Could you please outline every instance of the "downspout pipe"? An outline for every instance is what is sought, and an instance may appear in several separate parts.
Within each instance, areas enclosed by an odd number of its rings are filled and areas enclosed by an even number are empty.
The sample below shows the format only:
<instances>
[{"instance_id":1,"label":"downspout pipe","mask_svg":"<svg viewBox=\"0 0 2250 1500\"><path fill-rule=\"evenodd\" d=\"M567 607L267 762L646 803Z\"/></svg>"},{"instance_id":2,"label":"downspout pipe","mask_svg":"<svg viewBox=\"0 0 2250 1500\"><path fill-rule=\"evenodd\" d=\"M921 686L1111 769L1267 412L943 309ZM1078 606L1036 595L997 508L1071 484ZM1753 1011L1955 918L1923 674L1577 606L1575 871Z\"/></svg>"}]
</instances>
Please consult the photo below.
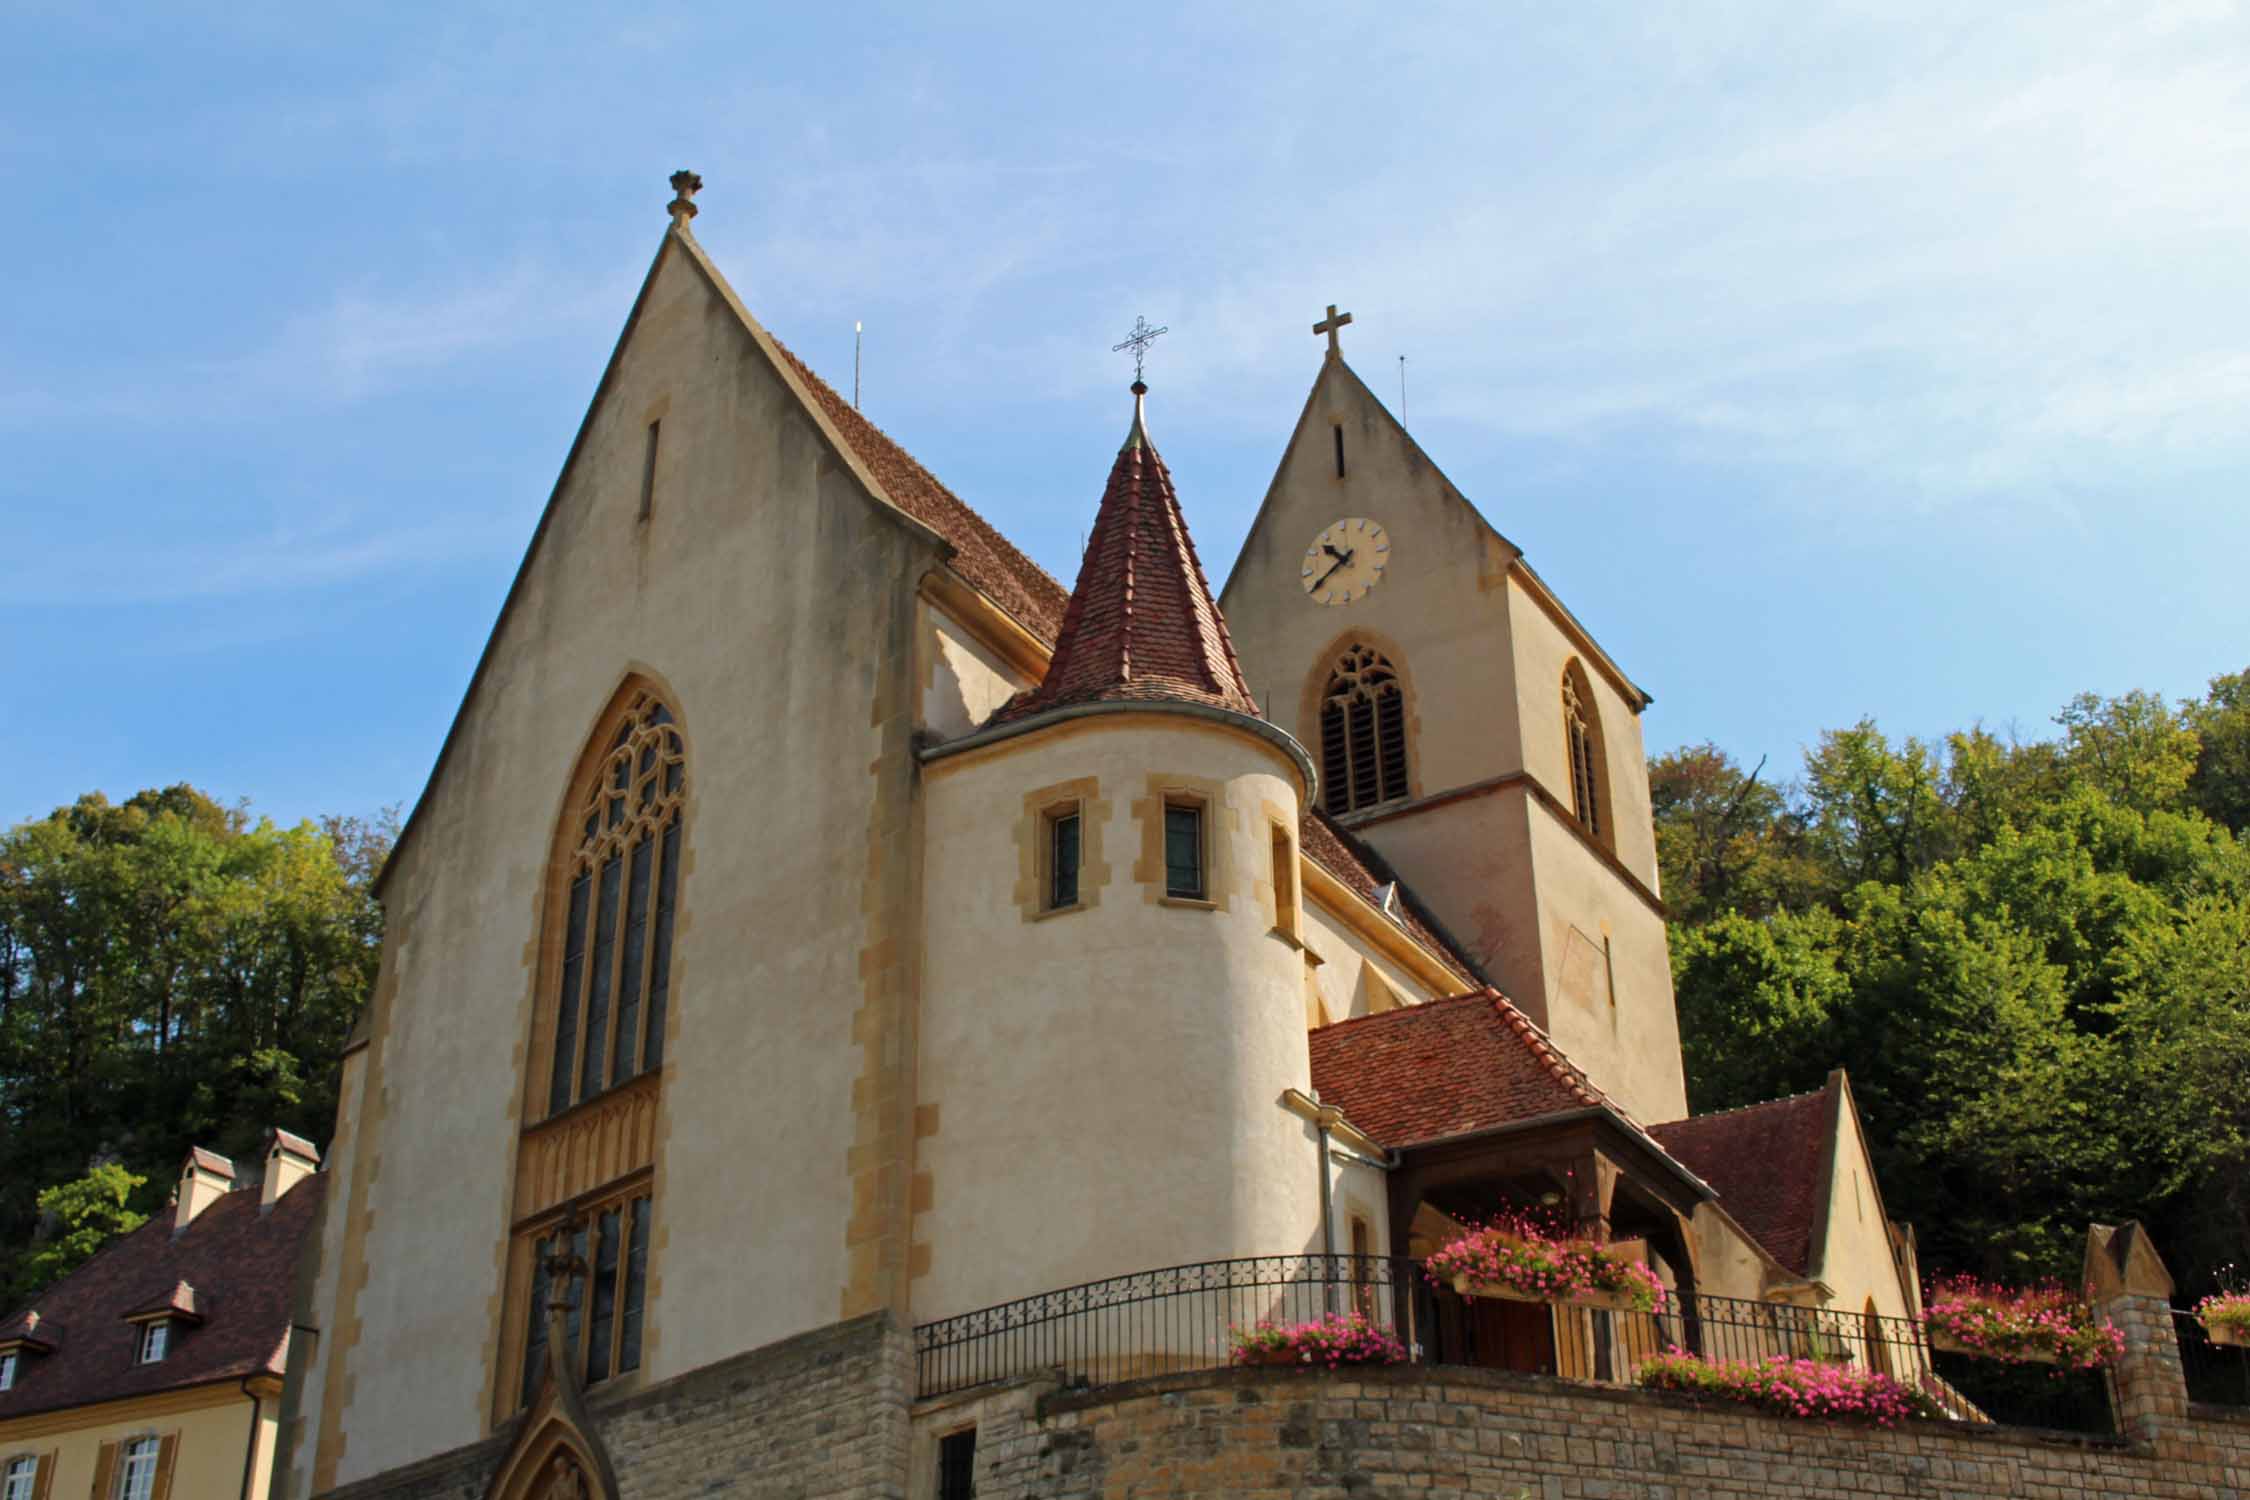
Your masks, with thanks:
<instances>
[{"instance_id":1,"label":"downspout pipe","mask_svg":"<svg viewBox=\"0 0 2250 1500\"><path fill-rule=\"evenodd\" d=\"M1319 1195L1322 1241L1324 1249L1326 1278L1325 1298L1326 1312L1338 1312L1335 1258L1337 1253L1334 1226L1332 1143L1331 1131L1342 1118L1341 1108L1323 1104L1315 1118L1318 1141Z\"/></svg>"},{"instance_id":2,"label":"downspout pipe","mask_svg":"<svg viewBox=\"0 0 2250 1500\"><path fill-rule=\"evenodd\" d=\"M251 1397L252 1407L239 1500L251 1500L262 1415L262 1397L253 1388L250 1380L246 1379L241 1382L242 1392Z\"/></svg>"}]
</instances>

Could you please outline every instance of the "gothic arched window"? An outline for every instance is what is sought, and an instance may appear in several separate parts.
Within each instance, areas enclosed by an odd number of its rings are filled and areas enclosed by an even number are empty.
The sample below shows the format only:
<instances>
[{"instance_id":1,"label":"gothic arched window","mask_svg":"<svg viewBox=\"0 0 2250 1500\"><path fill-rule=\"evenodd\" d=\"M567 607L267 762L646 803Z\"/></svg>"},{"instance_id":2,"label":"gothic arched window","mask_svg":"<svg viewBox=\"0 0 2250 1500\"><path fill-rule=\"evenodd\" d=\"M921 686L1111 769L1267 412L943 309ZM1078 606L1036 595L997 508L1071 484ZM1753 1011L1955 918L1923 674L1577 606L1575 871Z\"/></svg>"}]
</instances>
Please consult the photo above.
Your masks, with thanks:
<instances>
[{"instance_id":1,"label":"gothic arched window","mask_svg":"<svg viewBox=\"0 0 2250 1500\"><path fill-rule=\"evenodd\" d=\"M551 1116L661 1063L680 872L682 815L686 781L684 744L669 707L646 692L635 695L608 726L608 748L574 813L575 836L563 912L563 944L553 1008L554 1023L547 1111Z\"/></svg>"},{"instance_id":2,"label":"gothic arched window","mask_svg":"<svg viewBox=\"0 0 2250 1500\"><path fill-rule=\"evenodd\" d=\"M1364 642L1347 645L1333 666L1319 701L1323 807L1331 814L1345 813L1404 797L1409 793L1404 694L1398 671L1388 659Z\"/></svg>"},{"instance_id":3,"label":"gothic arched window","mask_svg":"<svg viewBox=\"0 0 2250 1500\"><path fill-rule=\"evenodd\" d=\"M1574 659L1565 669L1562 684L1562 707L1572 795L1572 811L1587 832L1606 846L1609 840L1605 761L1598 713L1582 669Z\"/></svg>"}]
</instances>

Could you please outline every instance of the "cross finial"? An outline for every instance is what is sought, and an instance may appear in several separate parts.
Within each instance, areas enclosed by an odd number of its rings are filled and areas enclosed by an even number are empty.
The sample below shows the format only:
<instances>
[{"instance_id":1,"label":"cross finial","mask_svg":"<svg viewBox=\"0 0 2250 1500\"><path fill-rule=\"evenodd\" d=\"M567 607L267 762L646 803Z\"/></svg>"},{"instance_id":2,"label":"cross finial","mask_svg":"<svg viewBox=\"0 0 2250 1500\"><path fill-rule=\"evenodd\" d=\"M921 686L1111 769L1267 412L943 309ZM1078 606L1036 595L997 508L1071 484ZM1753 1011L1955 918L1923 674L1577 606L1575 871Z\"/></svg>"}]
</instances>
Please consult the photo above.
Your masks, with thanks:
<instances>
[{"instance_id":1,"label":"cross finial","mask_svg":"<svg viewBox=\"0 0 2250 1500\"><path fill-rule=\"evenodd\" d=\"M667 207L674 225L682 227L699 212L692 199L703 185L703 180L698 173L683 169L673 173L669 179L675 195Z\"/></svg>"},{"instance_id":2,"label":"cross finial","mask_svg":"<svg viewBox=\"0 0 2250 1500\"><path fill-rule=\"evenodd\" d=\"M1131 349L1135 359L1135 386L1142 385L1146 350L1155 338L1168 332L1168 327L1149 327L1144 318L1137 315L1134 327L1125 340L1113 346L1113 353Z\"/></svg>"},{"instance_id":3,"label":"cross finial","mask_svg":"<svg viewBox=\"0 0 2250 1500\"><path fill-rule=\"evenodd\" d=\"M1328 357L1340 358L1340 341L1338 336L1340 329L1354 321L1350 312L1339 313L1335 304L1329 304L1326 310L1327 316L1324 320L1313 325L1312 330L1316 335L1324 334L1328 337Z\"/></svg>"}]
</instances>

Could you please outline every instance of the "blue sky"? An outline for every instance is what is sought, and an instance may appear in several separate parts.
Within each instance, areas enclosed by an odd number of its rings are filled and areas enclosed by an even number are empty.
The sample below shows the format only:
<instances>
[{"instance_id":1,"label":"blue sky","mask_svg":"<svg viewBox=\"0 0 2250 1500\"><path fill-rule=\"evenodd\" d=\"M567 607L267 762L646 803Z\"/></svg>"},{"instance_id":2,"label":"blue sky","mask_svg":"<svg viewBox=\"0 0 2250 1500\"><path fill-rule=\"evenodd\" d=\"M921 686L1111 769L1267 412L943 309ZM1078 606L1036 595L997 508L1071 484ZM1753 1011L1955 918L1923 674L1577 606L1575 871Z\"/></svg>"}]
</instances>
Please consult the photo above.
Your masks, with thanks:
<instances>
[{"instance_id":1,"label":"blue sky","mask_svg":"<svg viewBox=\"0 0 2250 1500\"><path fill-rule=\"evenodd\" d=\"M1172 328L1151 360L1152 419L1213 572L1223 578L1320 359L1308 327L1330 300L1354 312L1346 356L1387 397L1407 356L1406 418L1421 442L1657 699L1644 722L1652 750L1705 739L1788 768L1820 729L1872 715L1895 733L1937 734L1979 718L2035 736L2075 691L2189 693L2250 661L2250 255L2250 14L2228 3L1319 6L386 7L0 4L0 669L0 822L181 778L284 819L413 802L664 223L665 176L685 164L707 178L697 232L761 318L837 383L849 383L853 320L867 323L867 412L1066 582L1127 412L1119 339L1138 313Z\"/></svg>"}]
</instances>

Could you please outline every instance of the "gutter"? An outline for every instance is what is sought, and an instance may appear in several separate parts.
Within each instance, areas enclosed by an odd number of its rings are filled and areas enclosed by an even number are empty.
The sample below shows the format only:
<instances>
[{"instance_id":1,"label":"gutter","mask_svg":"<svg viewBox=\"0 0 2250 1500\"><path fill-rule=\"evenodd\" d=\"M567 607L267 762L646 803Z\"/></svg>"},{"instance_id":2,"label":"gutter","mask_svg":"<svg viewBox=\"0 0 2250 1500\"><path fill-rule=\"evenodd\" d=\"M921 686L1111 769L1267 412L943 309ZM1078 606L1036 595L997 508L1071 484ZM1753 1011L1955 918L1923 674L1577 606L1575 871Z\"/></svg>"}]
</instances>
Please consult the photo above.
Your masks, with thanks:
<instances>
[{"instance_id":1,"label":"gutter","mask_svg":"<svg viewBox=\"0 0 2250 1500\"><path fill-rule=\"evenodd\" d=\"M918 750L917 759L926 764L1071 720L1115 713L1152 713L1195 718L1243 731L1281 751L1298 770L1304 787L1303 801L1309 804L1317 801L1318 775L1309 753L1295 738L1269 721L1210 705L1162 699L1103 699L1065 705Z\"/></svg>"}]
</instances>

